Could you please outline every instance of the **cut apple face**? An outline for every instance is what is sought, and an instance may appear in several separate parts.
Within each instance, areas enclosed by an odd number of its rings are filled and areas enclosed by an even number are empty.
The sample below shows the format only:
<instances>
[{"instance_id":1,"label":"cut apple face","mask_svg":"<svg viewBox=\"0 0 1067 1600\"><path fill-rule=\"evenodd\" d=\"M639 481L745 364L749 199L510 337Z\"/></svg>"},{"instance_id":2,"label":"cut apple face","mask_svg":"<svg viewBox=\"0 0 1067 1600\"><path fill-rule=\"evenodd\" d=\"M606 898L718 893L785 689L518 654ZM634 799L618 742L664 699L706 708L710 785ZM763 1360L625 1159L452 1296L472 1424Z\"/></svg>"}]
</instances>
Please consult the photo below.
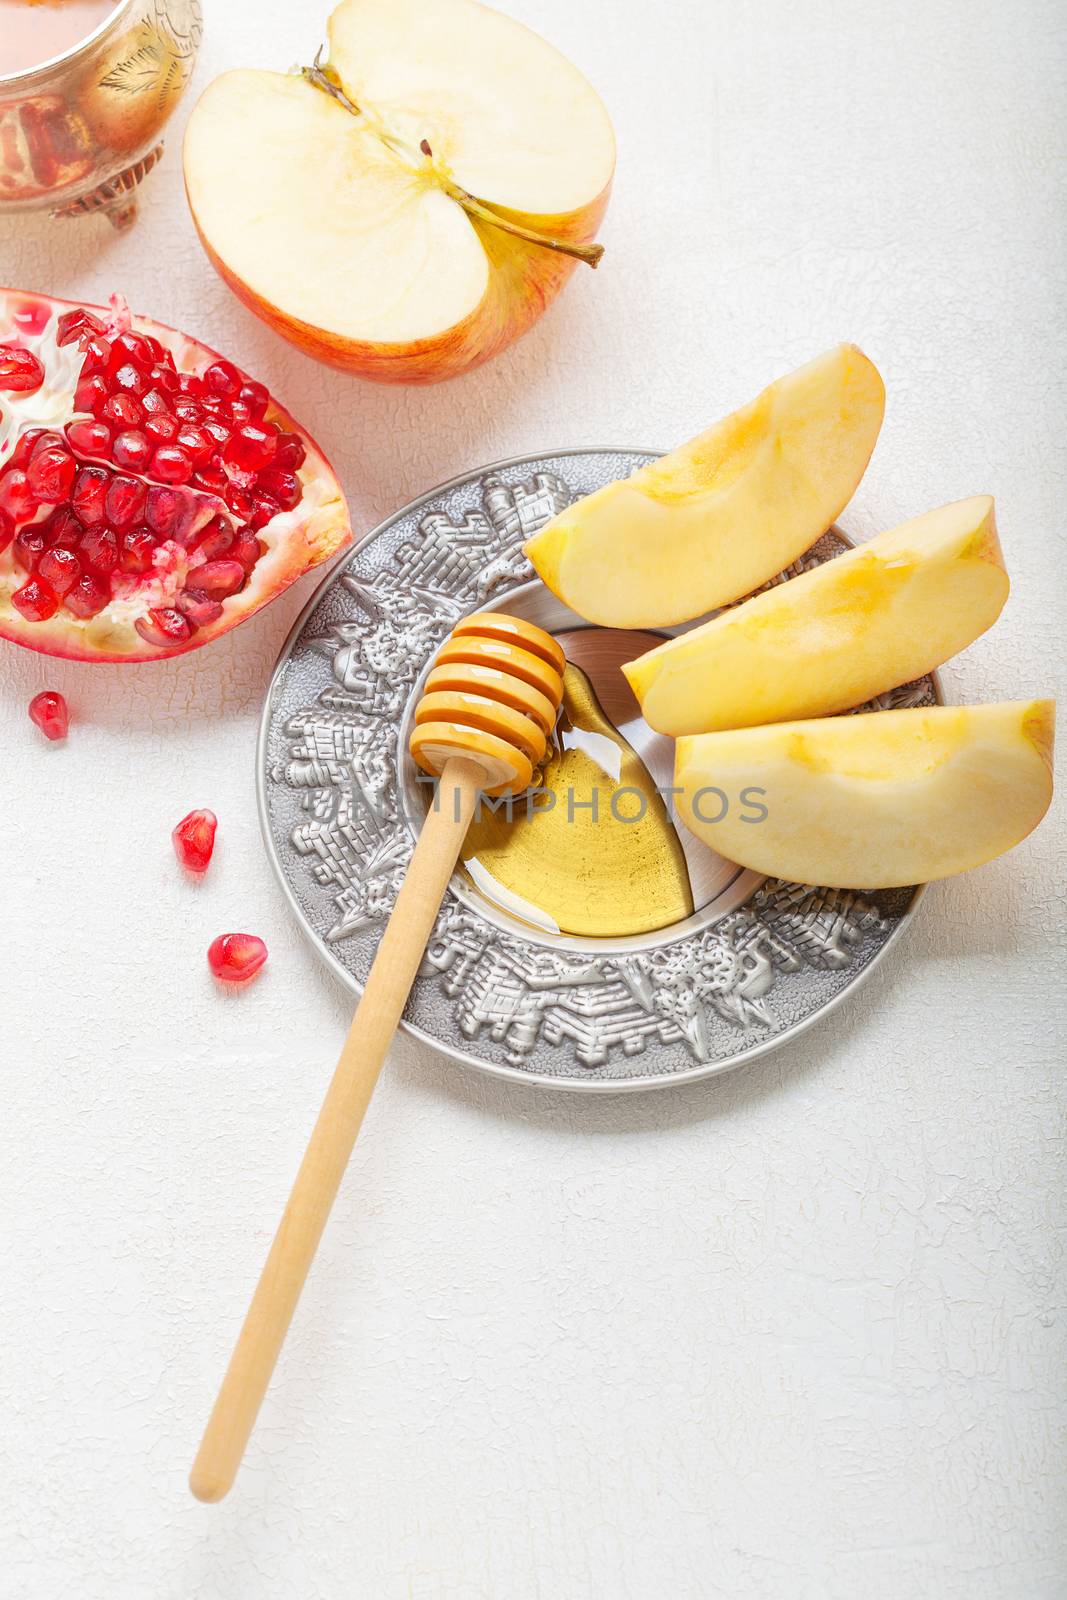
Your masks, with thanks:
<instances>
[{"instance_id":1,"label":"cut apple face","mask_svg":"<svg viewBox=\"0 0 1067 1600\"><path fill-rule=\"evenodd\" d=\"M546 42L516 22L470 0L344 0L328 21L329 67L298 76L239 69L212 82L191 116L183 146L186 187L196 226L216 267L242 300L286 337L322 360L381 381L430 381L454 375L486 359L529 328L581 258L598 260L600 247L588 247L606 207L614 163L614 138L603 104L579 71Z\"/></svg>"},{"instance_id":2,"label":"cut apple face","mask_svg":"<svg viewBox=\"0 0 1067 1600\"><path fill-rule=\"evenodd\" d=\"M843 345L770 385L752 402L669 455L569 506L525 545L526 554L547 586L583 618L608 627L655 628L688 621L751 592L798 558L828 528L853 495L876 443L884 411L884 385L874 365L853 345Z\"/></svg>"},{"instance_id":3,"label":"cut apple face","mask_svg":"<svg viewBox=\"0 0 1067 1600\"><path fill-rule=\"evenodd\" d=\"M1036 700L969 707L937 707L873 713L704 734L678 740L675 777L680 815L696 836L722 855L749 869L803 883L861 889L907 886L960 873L994 859L1026 837L1043 817L1052 796L1053 701Z\"/></svg>"},{"instance_id":4,"label":"cut apple face","mask_svg":"<svg viewBox=\"0 0 1067 1600\"><path fill-rule=\"evenodd\" d=\"M997 536L992 498L977 496L930 512L879 535L866 544L761 593L689 633L668 642L622 667L648 722L656 731L674 736L819 716L848 709L926 673L959 652L993 624L1003 607L1009 587Z\"/></svg>"}]
</instances>

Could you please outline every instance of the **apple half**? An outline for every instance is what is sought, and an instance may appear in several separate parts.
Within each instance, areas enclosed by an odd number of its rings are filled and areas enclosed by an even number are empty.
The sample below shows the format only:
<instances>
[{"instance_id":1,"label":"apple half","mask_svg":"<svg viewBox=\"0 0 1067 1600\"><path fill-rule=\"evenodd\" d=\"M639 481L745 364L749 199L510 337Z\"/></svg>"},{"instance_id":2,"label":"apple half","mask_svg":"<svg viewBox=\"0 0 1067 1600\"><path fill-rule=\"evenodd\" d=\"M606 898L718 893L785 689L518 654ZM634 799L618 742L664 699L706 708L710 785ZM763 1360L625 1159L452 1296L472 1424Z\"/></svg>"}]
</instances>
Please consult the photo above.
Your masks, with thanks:
<instances>
[{"instance_id":1,"label":"apple half","mask_svg":"<svg viewBox=\"0 0 1067 1600\"><path fill-rule=\"evenodd\" d=\"M565 603L588 621L611 627L654 628L688 621L747 594L788 566L817 540L851 499L873 451L884 413L884 385L875 367L855 345L844 344L770 385L752 402L666 456L574 503L526 543L525 551L541 579Z\"/></svg>"},{"instance_id":2,"label":"apple half","mask_svg":"<svg viewBox=\"0 0 1067 1600\"><path fill-rule=\"evenodd\" d=\"M963 872L989 861L1017 844L1037 826L1051 801L1054 701L1035 700L965 707L932 707L803 721L683 737L677 743L675 780L681 817L693 833L721 855L749 869L803 883L865 889L906 886Z\"/></svg>"},{"instance_id":3,"label":"apple half","mask_svg":"<svg viewBox=\"0 0 1067 1600\"><path fill-rule=\"evenodd\" d=\"M701 626L646 653L622 667L649 724L659 732L675 736L825 715L846 710L932 670L971 643L997 620L1010 588L997 535L992 498L979 496L931 510L814 569L760 593Z\"/></svg>"},{"instance_id":4,"label":"apple half","mask_svg":"<svg viewBox=\"0 0 1067 1600\"><path fill-rule=\"evenodd\" d=\"M606 208L616 156L612 128L602 102L580 72L549 44L520 24L472 0L343 0L328 20L329 62L294 76L255 70L228 71L209 85L190 117L183 148L186 189L195 224L212 263L242 301L280 333L313 356L361 376L387 382L429 382L455 376L489 358L529 329L582 258L595 265L601 249L590 244Z\"/></svg>"}]
</instances>

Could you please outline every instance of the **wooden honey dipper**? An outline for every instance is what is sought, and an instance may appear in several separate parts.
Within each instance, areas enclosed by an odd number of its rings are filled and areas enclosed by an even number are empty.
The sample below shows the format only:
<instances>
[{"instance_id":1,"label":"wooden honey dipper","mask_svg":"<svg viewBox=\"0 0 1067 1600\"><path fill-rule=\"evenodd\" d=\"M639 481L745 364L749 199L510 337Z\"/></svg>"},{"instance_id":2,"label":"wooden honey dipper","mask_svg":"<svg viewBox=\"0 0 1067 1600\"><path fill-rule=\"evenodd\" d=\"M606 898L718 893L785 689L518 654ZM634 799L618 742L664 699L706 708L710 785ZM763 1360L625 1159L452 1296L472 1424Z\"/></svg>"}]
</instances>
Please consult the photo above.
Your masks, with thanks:
<instances>
[{"instance_id":1,"label":"wooden honey dipper","mask_svg":"<svg viewBox=\"0 0 1067 1600\"><path fill-rule=\"evenodd\" d=\"M395 1032L481 792L494 796L526 790L545 753L562 698L564 653L547 632L518 618L486 611L461 620L439 652L416 710L409 750L420 769L438 778L437 797L426 817L390 919L383 934L360 1001L229 1364L190 1475L191 1490L201 1501L219 1501L232 1486L391 1040Z\"/></svg>"}]
</instances>

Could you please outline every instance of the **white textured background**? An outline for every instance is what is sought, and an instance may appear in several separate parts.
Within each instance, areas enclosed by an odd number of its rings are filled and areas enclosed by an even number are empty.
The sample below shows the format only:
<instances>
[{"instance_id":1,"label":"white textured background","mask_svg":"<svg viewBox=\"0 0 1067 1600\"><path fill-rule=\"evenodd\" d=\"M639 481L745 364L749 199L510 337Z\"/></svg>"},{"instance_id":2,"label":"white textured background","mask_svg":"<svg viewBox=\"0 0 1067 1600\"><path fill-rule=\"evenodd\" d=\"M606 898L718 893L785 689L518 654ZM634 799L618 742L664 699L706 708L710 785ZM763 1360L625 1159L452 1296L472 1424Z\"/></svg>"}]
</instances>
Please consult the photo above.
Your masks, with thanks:
<instances>
[{"instance_id":1,"label":"white textured background","mask_svg":"<svg viewBox=\"0 0 1067 1600\"><path fill-rule=\"evenodd\" d=\"M215 1509L189 1499L184 1475L345 1027L350 1003L305 948L265 867L255 819L252 749L264 682L307 584L217 646L170 664L128 669L65 667L3 645L2 935L0 1592L6 1600L932 1600L1047 1600L1067 1594L1067 1311L1064 1264L1063 806L1010 858L932 891L913 935L835 1016L796 1045L730 1078L657 1096L582 1100L508 1088L398 1041L235 1495ZM837 339L857 339L884 371L890 398L882 442L844 525L862 536L956 496L995 491L1014 589L1000 625L945 672L951 694L969 700L1050 692L1063 666L1065 379L1063 40L1058 0L755 0L507 0L590 72L614 115L621 149L602 271L580 274L525 342L468 379L422 392L360 386L298 355L241 310L202 258L180 193L178 121L132 237L114 238L104 224L3 223L0 281L96 299L121 288L135 306L201 334L269 381L333 454L361 530L446 476L513 452L581 444L671 445ZM285 66L313 52L327 4L210 0L197 83L238 62ZM249 993L216 993L202 955L213 934L238 925L266 936L272 960ZM221 845L202 887L181 881L169 849L170 826L201 803L218 810ZM66 746L46 747L24 715L32 692L63 688L78 722Z\"/></svg>"}]
</instances>

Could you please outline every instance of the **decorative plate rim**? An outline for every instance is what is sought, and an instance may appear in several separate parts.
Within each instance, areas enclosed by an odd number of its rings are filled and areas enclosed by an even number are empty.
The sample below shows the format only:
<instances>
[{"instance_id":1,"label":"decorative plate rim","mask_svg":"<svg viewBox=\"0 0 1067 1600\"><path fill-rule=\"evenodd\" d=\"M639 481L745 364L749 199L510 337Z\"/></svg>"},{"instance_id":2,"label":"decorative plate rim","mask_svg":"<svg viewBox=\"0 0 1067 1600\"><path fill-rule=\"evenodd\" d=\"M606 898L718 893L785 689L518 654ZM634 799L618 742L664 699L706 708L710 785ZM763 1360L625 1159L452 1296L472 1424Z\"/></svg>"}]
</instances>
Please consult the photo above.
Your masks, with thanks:
<instances>
[{"instance_id":1,"label":"decorative plate rim","mask_svg":"<svg viewBox=\"0 0 1067 1600\"><path fill-rule=\"evenodd\" d=\"M621 455L661 456L663 451L634 446L609 447L585 445L535 451L501 458L450 477L396 509L341 552L322 575L284 638L267 687L256 738L256 800L261 832L270 867L305 939L350 993L361 997L364 986L313 929L284 868L270 822L267 793L267 749L277 688L306 623L341 569L394 525L445 494L495 473L572 456ZM565 1077L494 1061L451 1046L417 1024L401 1017L398 1030L456 1063L507 1082L556 1091L606 1095L639 1093L692 1083L734 1071L771 1053L822 1021L854 992L897 945L914 918L929 885L913 886L912 899L882 943L842 989L804 1017L763 1040L714 1061L696 1061L691 1067L625 1079ZM937 670L924 675L933 685L939 703L945 703Z\"/></svg>"}]
</instances>

